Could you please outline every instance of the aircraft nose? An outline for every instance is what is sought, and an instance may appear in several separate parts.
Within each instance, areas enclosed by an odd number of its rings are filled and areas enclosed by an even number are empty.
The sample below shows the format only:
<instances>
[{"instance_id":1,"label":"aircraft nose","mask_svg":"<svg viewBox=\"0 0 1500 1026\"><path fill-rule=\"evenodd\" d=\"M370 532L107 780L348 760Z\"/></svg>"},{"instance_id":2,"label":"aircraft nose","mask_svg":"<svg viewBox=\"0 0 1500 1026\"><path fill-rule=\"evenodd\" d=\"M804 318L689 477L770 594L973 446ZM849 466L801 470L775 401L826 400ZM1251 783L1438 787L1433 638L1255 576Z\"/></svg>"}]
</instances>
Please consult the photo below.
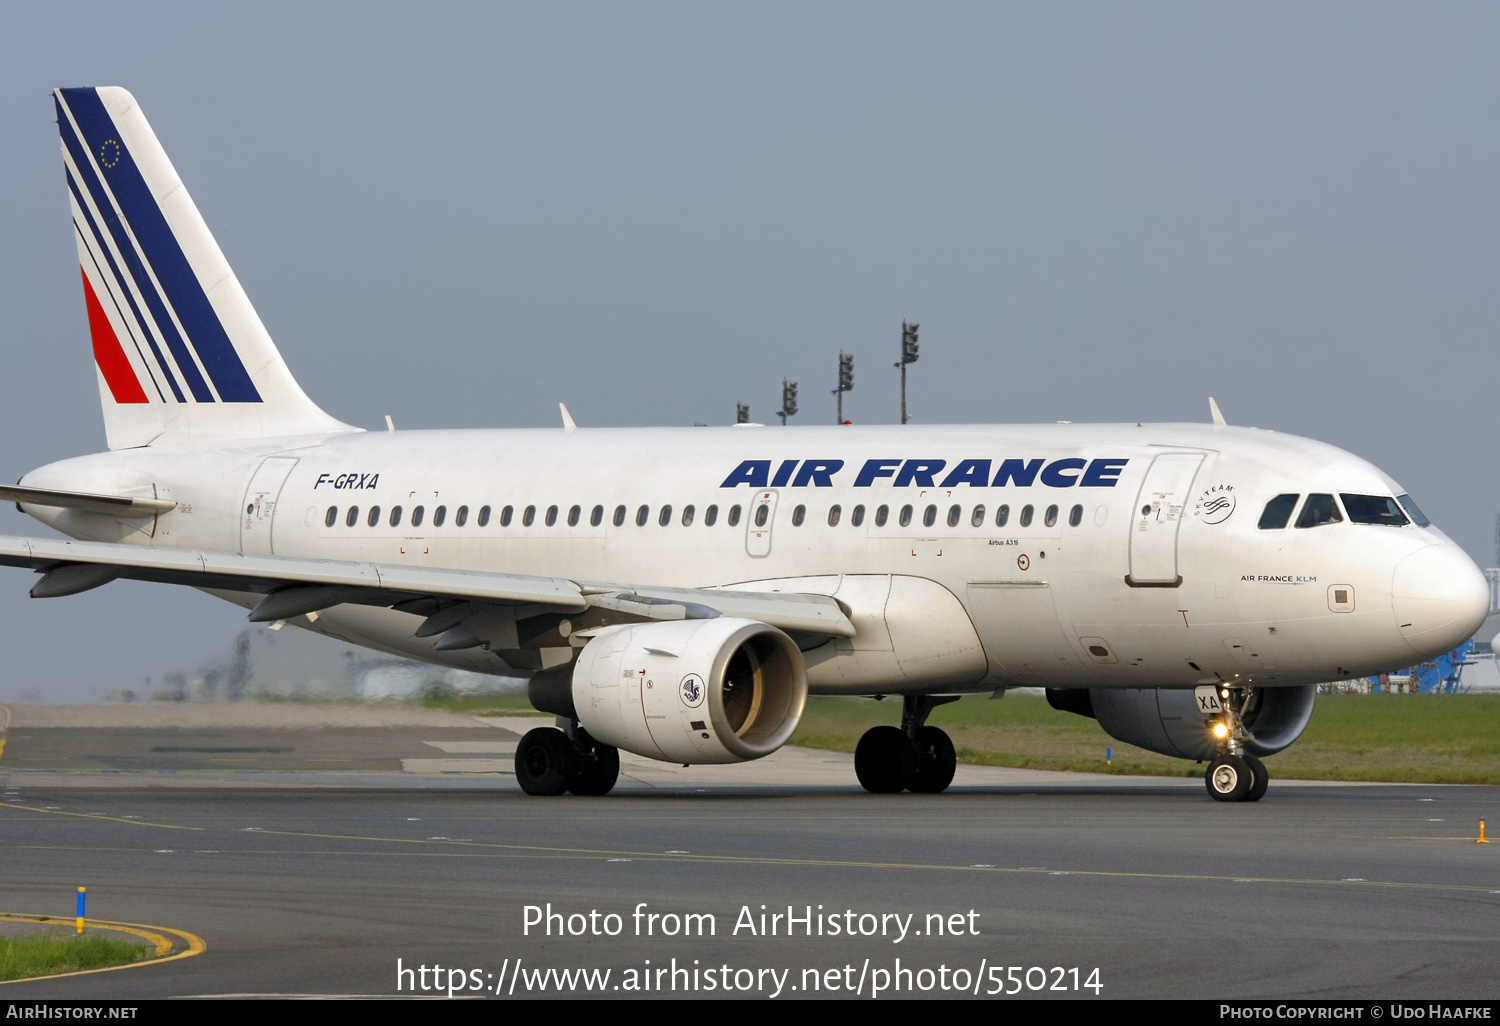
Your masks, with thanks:
<instances>
[{"instance_id":1,"label":"aircraft nose","mask_svg":"<svg viewBox=\"0 0 1500 1026\"><path fill-rule=\"evenodd\" d=\"M1472 636L1487 617L1489 610L1489 589L1483 574L1468 556L1452 544L1437 543L1418 550L1399 562L1394 571L1392 596L1396 623L1407 643L1423 658L1429 658L1454 648Z\"/></svg>"}]
</instances>

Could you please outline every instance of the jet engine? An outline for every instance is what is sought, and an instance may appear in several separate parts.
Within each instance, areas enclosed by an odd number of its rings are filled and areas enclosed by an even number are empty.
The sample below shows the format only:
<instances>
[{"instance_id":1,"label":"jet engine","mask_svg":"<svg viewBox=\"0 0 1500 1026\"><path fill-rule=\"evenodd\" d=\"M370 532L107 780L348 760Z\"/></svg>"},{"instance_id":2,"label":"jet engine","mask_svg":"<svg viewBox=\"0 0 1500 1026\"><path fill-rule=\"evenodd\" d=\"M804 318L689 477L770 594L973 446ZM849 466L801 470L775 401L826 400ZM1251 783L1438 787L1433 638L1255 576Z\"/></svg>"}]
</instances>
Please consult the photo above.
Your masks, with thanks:
<instances>
[{"instance_id":1,"label":"jet engine","mask_svg":"<svg viewBox=\"0 0 1500 1026\"><path fill-rule=\"evenodd\" d=\"M575 718L594 740L643 756L676 763L733 763L764 757L781 747L796 729L806 704L807 684L804 660L792 638L765 623L730 617L623 625L593 638L582 649L573 667L544 671L533 678L528 692L536 708Z\"/></svg>"},{"instance_id":2,"label":"jet engine","mask_svg":"<svg viewBox=\"0 0 1500 1026\"><path fill-rule=\"evenodd\" d=\"M1105 731L1117 740L1168 756L1204 761L1214 759L1219 746L1211 734L1208 719L1199 712L1194 692L1186 689L1048 689L1047 698L1054 708L1096 718ZM1242 714L1244 725L1255 737L1244 748L1258 757L1273 754L1287 748L1303 733L1313 713L1316 685L1255 688Z\"/></svg>"}]
</instances>

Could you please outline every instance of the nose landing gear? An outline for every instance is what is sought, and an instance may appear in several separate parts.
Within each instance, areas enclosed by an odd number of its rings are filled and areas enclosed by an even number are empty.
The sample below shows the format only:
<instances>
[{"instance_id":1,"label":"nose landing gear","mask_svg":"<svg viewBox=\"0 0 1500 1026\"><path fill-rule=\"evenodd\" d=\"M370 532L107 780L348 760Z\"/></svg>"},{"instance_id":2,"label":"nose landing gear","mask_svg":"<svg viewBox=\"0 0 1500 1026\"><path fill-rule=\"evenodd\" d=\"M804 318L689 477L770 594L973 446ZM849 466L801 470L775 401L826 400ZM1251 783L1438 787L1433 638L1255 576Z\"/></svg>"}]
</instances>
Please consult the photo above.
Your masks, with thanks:
<instances>
[{"instance_id":1,"label":"nose landing gear","mask_svg":"<svg viewBox=\"0 0 1500 1026\"><path fill-rule=\"evenodd\" d=\"M1220 754L1211 761L1205 773L1205 785L1211 797L1222 802L1259 801L1266 792L1269 780L1268 772L1263 762L1244 748L1246 742L1254 740L1254 736L1245 726L1242 715L1251 698L1252 689L1248 687L1221 688L1222 716L1213 726L1213 733L1219 740Z\"/></svg>"},{"instance_id":2,"label":"nose landing gear","mask_svg":"<svg viewBox=\"0 0 1500 1026\"><path fill-rule=\"evenodd\" d=\"M948 787L956 771L956 754L951 740L942 729L924 724L933 707L957 700L957 696L923 696L904 696L902 727L880 726L872 728L861 737L855 752L855 770L861 785L871 793L897 793L905 789L917 793L940 793Z\"/></svg>"}]
</instances>

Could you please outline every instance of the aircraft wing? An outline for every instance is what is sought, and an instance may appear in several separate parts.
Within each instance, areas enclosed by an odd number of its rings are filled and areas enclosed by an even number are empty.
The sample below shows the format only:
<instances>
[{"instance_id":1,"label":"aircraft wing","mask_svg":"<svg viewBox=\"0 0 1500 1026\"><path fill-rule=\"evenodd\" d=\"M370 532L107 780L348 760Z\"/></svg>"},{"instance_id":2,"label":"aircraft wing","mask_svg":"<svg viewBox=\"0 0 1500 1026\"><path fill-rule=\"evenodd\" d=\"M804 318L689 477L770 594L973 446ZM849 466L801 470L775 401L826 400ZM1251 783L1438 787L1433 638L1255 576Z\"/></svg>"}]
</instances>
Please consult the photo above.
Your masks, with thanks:
<instances>
[{"instance_id":1,"label":"aircraft wing","mask_svg":"<svg viewBox=\"0 0 1500 1026\"><path fill-rule=\"evenodd\" d=\"M119 578L264 594L249 618L254 622L281 620L345 603L393 607L428 617L416 635L430 636L459 625L475 611L501 612L513 623L552 615L581 615L577 629L651 620L691 619L727 615L757 620L787 631L852 637L856 630L835 599L820 595L738 592L731 589L674 589L480 571L205 550L154 548L126 544L0 536L0 565L26 567L44 574L32 589L33 598L54 597L81 592Z\"/></svg>"}]
</instances>

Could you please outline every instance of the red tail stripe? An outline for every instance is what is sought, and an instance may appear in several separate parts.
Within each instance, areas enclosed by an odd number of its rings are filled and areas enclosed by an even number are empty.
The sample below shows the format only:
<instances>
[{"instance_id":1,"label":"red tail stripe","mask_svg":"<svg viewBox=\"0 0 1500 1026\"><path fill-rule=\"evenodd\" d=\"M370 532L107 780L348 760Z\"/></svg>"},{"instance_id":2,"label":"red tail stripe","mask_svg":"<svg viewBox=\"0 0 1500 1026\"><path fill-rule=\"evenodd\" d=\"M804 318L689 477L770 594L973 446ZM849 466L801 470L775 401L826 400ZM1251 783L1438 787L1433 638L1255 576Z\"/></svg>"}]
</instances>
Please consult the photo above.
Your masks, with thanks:
<instances>
[{"instance_id":1,"label":"red tail stripe","mask_svg":"<svg viewBox=\"0 0 1500 1026\"><path fill-rule=\"evenodd\" d=\"M87 277L81 268L94 355L97 364L117 404L136 404L149 402L108 318Z\"/></svg>"}]
</instances>

